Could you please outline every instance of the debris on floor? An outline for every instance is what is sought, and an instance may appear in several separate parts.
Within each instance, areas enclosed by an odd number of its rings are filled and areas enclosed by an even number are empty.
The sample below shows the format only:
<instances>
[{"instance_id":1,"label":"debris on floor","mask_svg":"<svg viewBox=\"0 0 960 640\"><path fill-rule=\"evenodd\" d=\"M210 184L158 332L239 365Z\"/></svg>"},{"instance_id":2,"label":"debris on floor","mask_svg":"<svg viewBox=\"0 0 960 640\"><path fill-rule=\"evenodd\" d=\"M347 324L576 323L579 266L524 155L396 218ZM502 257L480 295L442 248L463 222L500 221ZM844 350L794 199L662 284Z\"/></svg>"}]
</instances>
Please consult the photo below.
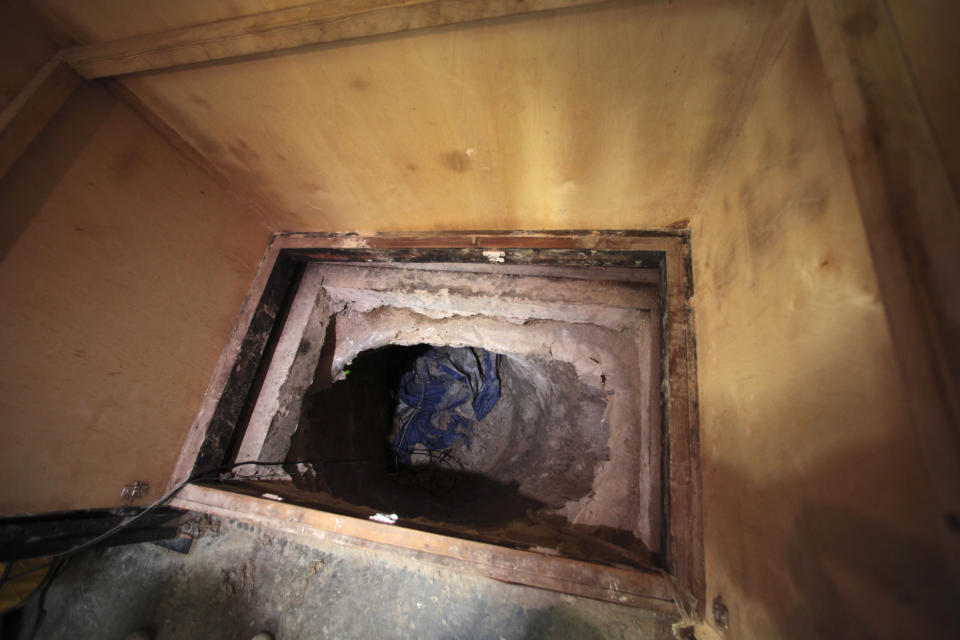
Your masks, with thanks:
<instances>
[{"instance_id":1,"label":"debris on floor","mask_svg":"<svg viewBox=\"0 0 960 640\"><path fill-rule=\"evenodd\" d=\"M142 630L153 640L230 640L250 638L266 630L277 640L316 638L490 638L517 639L670 638L675 616L505 583L457 570L279 532L243 522L205 517L190 528L199 534L186 556L149 543L115 547L86 553L72 559L47 590L36 640L119 639Z\"/></svg>"}]
</instances>

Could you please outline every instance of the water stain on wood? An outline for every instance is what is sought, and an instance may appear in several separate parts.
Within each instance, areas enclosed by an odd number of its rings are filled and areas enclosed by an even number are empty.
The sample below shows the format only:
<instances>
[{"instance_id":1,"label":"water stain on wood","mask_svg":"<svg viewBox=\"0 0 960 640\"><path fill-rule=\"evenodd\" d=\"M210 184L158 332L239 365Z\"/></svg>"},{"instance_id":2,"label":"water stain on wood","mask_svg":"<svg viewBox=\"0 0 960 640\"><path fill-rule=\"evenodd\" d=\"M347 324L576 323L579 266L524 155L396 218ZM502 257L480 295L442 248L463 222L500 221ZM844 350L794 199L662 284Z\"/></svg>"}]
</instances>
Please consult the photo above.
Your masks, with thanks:
<instances>
[{"instance_id":1,"label":"water stain on wood","mask_svg":"<svg viewBox=\"0 0 960 640\"><path fill-rule=\"evenodd\" d=\"M441 155L441 161L445 167L455 172L460 173L466 172L470 165L470 157L465 153L458 150L451 151Z\"/></svg>"},{"instance_id":2,"label":"water stain on wood","mask_svg":"<svg viewBox=\"0 0 960 640\"><path fill-rule=\"evenodd\" d=\"M718 298L718 301L722 301L722 294L728 290L731 284L736 278L736 247L731 245L714 257L715 261L710 272L712 276L714 289Z\"/></svg>"},{"instance_id":3,"label":"water stain on wood","mask_svg":"<svg viewBox=\"0 0 960 640\"><path fill-rule=\"evenodd\" d=\"M228 145L228 148L237 160L246 165L253 164L260 160L260 155L255 151L243 140L238 140L236 145Z\"/></svg>"},{"instance_id":4,"label":"water stain on wood","mask_svg":"<svg viewBox=\"0 0 960 640\"><path fill-rule=\"evenodd\" d=\"M864 9L852 15L843 22L843 28L849 34L855 36L866 36L872 34L878 28L878 21L875 15L868 10Z\"/></svg>"},{"instance_id":5,"label":"water stain on wood","mask_svg":"<svg viewBox=\"0 0 960 640\"><path fill-rule=\"evenodd\" d=\"M211 104L207 100L200 96L196 94L191 94L190 97L191 101L200 106L204 107L208 109L212 109Z\"/></svg>"},{"instance_id":6,"label":"water stain on wood","mask_svg":"<svg viewBox=\"0 0 960 640\"><path fill-rule=\"evenodd\" d=\"M202 155L208 158L214 157L222 153L222 149L217 141L210 139L200 139L196 142L196 146Z\"/></svg>"},{"instance_id":7,"label":"water stain on wood","mask_svg":"<svg viewBox=\"0 0 960 640\"><path fill-rule=\"evenodd\" d=\"M142 155L139 149L133 145L128 145L121 153L118 158L115 173L117 180L121 182L129 181L137 175L142 165Z\"/></svg>"},{"instance_id":8,"label":"water stain on wood","mask_svg":"<svg viewBox=\"0 0 960 640\"><path fill-rule=\"evenodd\" d=\"M357 77L350 80L349 87L357 91L366 91L370 86L370 82L362 78Z\"/></svg>"}]
</instances>

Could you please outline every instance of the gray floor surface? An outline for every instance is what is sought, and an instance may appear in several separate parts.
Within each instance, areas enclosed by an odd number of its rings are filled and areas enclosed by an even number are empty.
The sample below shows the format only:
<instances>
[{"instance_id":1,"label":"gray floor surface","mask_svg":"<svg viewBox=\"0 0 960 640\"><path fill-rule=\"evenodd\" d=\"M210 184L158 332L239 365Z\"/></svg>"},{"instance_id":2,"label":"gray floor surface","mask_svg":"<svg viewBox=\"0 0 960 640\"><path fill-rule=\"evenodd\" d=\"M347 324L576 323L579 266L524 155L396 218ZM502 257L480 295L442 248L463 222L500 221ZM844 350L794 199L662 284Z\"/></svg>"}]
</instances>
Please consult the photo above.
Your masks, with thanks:
<instances>
[{"instance_id":1,"label":"gray floor surface","mask_svg":"<svg viewBox=\"0 0 960 640\"><path fill-rule=\"evenodd\" d=\"M123 640L131 632L146 629L154 640L181 639L248 639L261 631L271 632L276 640L319 638L458 638L523 639L672 638L671 625L676 619L665 614L499 582L494 580L385 553L366 551L289 535L235 521L202 518L201 534L186 555L151 544L128 545L89 553L73 558L46 593L45 615L36 638L40 640L71 639Z\"/></svg>"}]
</instances>

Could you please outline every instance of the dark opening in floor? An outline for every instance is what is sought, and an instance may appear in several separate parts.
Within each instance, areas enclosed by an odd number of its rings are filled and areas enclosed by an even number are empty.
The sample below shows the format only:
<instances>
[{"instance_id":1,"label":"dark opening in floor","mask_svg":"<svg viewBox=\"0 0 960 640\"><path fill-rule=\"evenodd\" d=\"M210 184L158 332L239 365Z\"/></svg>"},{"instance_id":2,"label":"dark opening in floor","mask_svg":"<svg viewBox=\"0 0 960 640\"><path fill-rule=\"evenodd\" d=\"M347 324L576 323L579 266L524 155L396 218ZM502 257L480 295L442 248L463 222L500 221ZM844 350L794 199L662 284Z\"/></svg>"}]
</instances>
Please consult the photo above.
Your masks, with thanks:
<instances>
[{"instance_id":1,"label":"dark opening in floor","mask_svg":"<svg viewBox=\"0 0 960 640\"><path fill-rule=\"evenodd\" d=\"M363 519L395 513L397 526L597 562L654 566L660 540L660 486L658 289L645 283L611 281L608 274L586 273L590 278L556 277L555 272L477 273L442 265L428 268L317 264L305 272L240 446L241 459L288 460L283 469L251 468L230 481L237 491Z\"/></svg>"},{"instance_id":2,"label":"dark opening in floor","mask_svg":"<svg viewBox=\"0 0 960 640\"><path fill-rule=\"evenodd\" d=\"M294 475L300 488L328 492L338 499L392 513L472 526L503 525L528 518L532 511L558 509L590 492L596 465L607 458L608 428L603 416L606 401L602 392L582 384L570 364L532 357L500 356L475 347L390 346L362 353L351 363L346 379L306 394L300 427L291 441L290 459L331 460Z\"/></svg>"}]
</instances>

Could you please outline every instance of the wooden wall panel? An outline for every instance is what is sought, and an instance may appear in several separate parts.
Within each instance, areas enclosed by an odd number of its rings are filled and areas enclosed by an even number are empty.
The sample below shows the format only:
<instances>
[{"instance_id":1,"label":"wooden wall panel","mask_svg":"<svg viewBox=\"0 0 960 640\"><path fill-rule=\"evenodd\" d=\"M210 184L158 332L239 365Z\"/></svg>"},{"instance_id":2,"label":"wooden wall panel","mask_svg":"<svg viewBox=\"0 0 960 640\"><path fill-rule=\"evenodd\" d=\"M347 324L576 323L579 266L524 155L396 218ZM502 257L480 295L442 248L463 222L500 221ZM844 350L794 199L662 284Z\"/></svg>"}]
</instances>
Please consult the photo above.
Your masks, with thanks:
<instances>
[{"instance_id":1,"label":"wooden wall panel","mask_svg":"<svg viewBox=\"0 0 960 640\"><path fill-rule=\"evenodd\" d=\"M954 422L960 422L960 288L957 283L960 265L960 129L956 115L960 109L960 41L955 34L960 21L960 3L930 0L909 3L895 0L889 2L851 3L846 20L846 40L857 62L855 68L861 84L872 89L865 92L868 115L882 135L883 145L876 155L887 181L892 220L899 233L912 281L939 339L933 348L949 376L947 394L951 396ZM960 426L954 426L954 450L960 456ZM897 57L882 55L892 48ZM960 489L956 484L950 491L955 495Z\"/></svg>"},{"instance_id":2,"label":"wooden wall panel","mask_svg":"<svg viewBox=\"0 0 960 640\"><path fill-rule=\"evenodd\" d=\"M233 197L179 155L135 113L94 84L80 89L0 183L0 432L0 514L117 506L122 485L139 479L150 483L152 500L165 485L208 380L270 234L238 207Z\"/></svg>"},{"instance_id":3,"label":"wooden wall panel","mask_svg":"<svg viewBox=\"0 0 960 640\"><path fill-rule=\"evenodd\" d=\"M808 21L804 21L777 63L692 231L703 469L705 544L709 604L719 594L730 609L731 638L945 637L956 631L951 596L957 592L939 553L935 513L902 386L890 335L829 94Z\"/></svg>"},{"instance_id":4,"label":"wooden wall panel","mask_svg":"<svg viewBox=\"0 0 960 640\"><path fill-rule=\"evenodd\" d=\"M295 53L129 78L124 84L169 125L273 215L273 230L348 231L364 232L419 229L658 228L687 224L727 147L748 98L752 72L763 66L770 52L762 47L784 5L780 2L754 3L693 1L675 5L661 2L622 3L353 41L347 44L301 49Z\"/></svg>"},{"instance_id":5,"label":"wooden wall panel","mask_svg":"<svg viewBox=\"0 0 960 640\"><path fill-rule=\"evenodd\" d=\"M955 197L960 199L960 121L956 116L960 109L960 38L956 38L956 30L960 22L960 4L952 0L887 0L886 4L896 27L917 91L940 149L945 166L951 181Z\"/></svg>"}]
</instances>

